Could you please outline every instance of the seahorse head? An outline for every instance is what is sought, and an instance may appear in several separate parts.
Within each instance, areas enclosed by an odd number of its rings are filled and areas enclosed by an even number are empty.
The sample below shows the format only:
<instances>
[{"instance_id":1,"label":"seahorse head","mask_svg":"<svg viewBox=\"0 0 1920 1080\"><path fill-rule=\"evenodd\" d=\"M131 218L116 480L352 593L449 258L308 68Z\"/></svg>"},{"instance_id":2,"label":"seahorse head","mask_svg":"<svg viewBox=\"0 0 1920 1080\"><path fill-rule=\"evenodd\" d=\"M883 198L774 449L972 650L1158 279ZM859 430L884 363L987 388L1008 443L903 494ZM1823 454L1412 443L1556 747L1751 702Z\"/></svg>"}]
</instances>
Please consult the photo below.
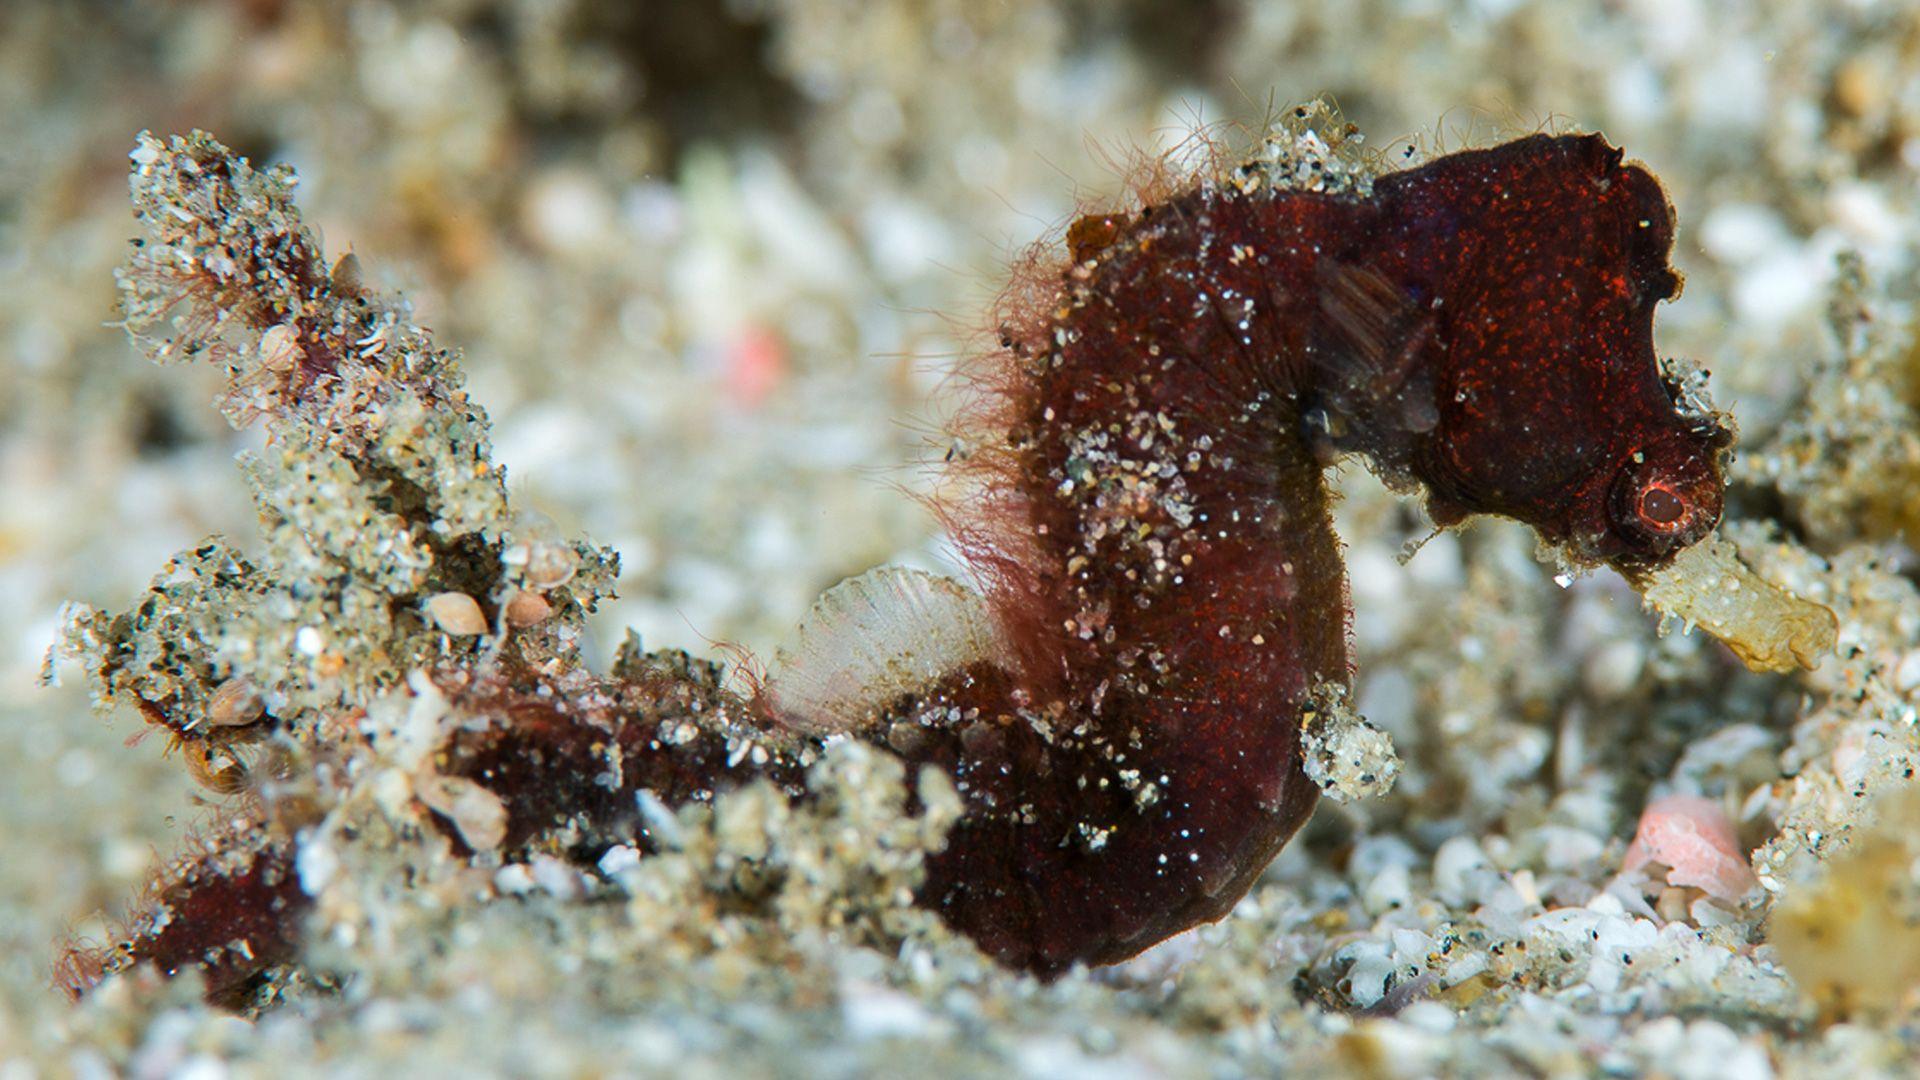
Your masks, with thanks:
<instances>
[{"instance_id":1,"label":"seahorse head","mask_svg":"<svg viewBox=\"0 0 1920 1080\"><path fill-rule=\"evenodd\" d=\"M1682 280L1669 264L1674 213L1657 180L1598 135L1533 137L1486 150L1457 154L1377 185L1391 225L1387 234L1412 294L1429 298L1422 362L1431 366L1436 423L1419 435L1412 468L1426 487L1431 511L1443 525L1477 512L1508 516L1528 524L1579 562L1639 566L1659 564L1710 533L1722 512L1722 459L1731 440L1730 424L1663 369L1652 340L1655 308L1678 293Z\"/></svg>"}]
</instances>

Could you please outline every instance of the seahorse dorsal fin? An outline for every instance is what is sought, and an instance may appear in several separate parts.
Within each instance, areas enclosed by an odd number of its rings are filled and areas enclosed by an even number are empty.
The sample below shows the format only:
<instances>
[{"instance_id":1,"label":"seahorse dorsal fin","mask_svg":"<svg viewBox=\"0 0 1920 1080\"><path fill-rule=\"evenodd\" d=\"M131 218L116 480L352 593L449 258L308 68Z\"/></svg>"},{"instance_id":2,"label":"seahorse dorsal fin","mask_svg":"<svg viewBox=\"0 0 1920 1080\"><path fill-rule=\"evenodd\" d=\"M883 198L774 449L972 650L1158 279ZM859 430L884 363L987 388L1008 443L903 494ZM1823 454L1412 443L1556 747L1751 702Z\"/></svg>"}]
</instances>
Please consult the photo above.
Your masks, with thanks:
<instances>
[{"instance_id":1,"label":"seahorse dorsal fin","mask_svg":"<svg viewBox=\"0 0 1920 1080\"><path fill-rule=\"evenodd\" d=\"M954 669L994 656L998 637L982 596L959 581L904 567L883 566L846 580L823 593L801 623L795 640L775 652L764 689L777 714L799 728L822 734L857 730L875 721L883 708L904 694L920 690Z\"/></svg>"}]
</instances>

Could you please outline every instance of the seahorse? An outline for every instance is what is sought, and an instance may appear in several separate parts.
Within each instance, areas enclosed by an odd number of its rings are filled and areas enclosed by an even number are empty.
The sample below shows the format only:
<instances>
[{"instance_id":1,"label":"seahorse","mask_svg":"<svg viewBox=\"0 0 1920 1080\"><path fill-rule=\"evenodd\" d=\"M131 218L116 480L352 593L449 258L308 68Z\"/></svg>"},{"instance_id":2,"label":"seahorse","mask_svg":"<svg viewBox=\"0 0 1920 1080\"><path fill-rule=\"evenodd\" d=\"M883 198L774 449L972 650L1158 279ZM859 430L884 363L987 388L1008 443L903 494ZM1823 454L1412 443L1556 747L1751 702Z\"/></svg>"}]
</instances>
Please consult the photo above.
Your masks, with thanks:
<instances>
[{"instance_id":1,"label":"seahorse","mask_svg":"<svg viewBox=\"0 0 1920 1080\"><path fill-rule=\"evenodd\" d=\"M920 896L1002 961L1043 973L1117 960L1230 908L1313 810L1318 790L1302 771L1301 723L1349 689L1354 672L1345 571L1330 518L1326 465L1352 451L1446 527L1479 513L1519 519L1575 566L1608 565L1697 612L1727 593L1672 585L1675 559L1691 550L1696 582L1738 575L1754 607L1713 622L1756 667L1810 663L1832 644L1832 619L1745 572L1724 548L1702 544L1722 516L1723 466L1734 432L1653 350L1653 311L1682 285L1669 263L1676 216L1658 181L1598 135L1536 135L1382 176L1366 192L1280 189L1243 170L1237 182L1202 182L1131 214L1091 214L1074 223L1056 289L1035 316L1009 326L982 382L995 388L966 438L981 449L959 469L975 482L948 520L985 592L976 608L922 583L917 604L963 609L946 624L969 627L942 670L922 656L888 701L813 691L794 696L790 712L807 723L820 717L954 773L969 808Z\"/></svg>"},{"instance_id":2,"label":"seahorse","mask_svg":"<svg viewBox=\"0 0 1920 1080\"><path fill-rule=\"evenodd\" d=\"M891 701L788 689L777 669L768 694L777 712L817 731L822 721L953 773L969 809L931 870L921 898L1005 963L1043 973L1116 960L1230 908L1314 808L1318 790L1302 771L1302 719L1353 680L1349 595L1325 477L1330 460L1354 451L1397 486L1420 493L1437 524L1490 513L1522 520L1571 561L1645 571L1705 537L1722 514L1722 461L1732 433L1717 413L1688 409L1653 353L1653 309L1681 286L1667 259L1676 219L1658 182L1599 136L1533 136L1382 176L1363 194L1208 181L1131 214L1080 219L1053 303L1025 323L1008 326L988 384L997 388L962 469L975 482L948 519L984 591L975 605L933 585L890 579L889 591L961 611L946 624L972 627L948 653L887 686Z\"/></svg>"},{"instance_id":3,"label":"seahorse","mask_svg":"<svg viewBox=\"0 0 1920 1080\"><path fill-rule=\"evenodd\" d=\"M1608 567L1727 638L1755 667L1812 664L1833 641L1832 615L1752 576L1715 539L1733 430L1679 365L1662 365L1653 348L1654 309L1682 286L1669 261L1676 215L1656 178L1599 135L1536 135L1382 174L1354 173L1335 182L1265 166L1201 170L1126 211L1088 213L1067 229L1064 259L1031 261L993 347L971 362L979 397L961 423L944 517L972 581L881 568L829 591L754 693L731 694L704 665L650 661L596 680L442 682L451 699L500 722L465 728L435 755L438 773L488 790L505 815L493 843L509 856L563 831L574 850L621 841L650 848L639 794L673 803L766 775L800 798L798 759L828 739L857 738L952 776L965 808L916 896L1002 963L1050 978L1078 964L1113 963L1230 909L1313 811L1320 791L1303 766L1302 727L1352 688L1351 608L1327 471L1355 454L1444 527L1484 514L1522 521L1572 567ZM213 885L195 863L156 889L175 911L194 911L190 956L135 928L110 967L150 959L170 971L220 960L217 991L242 989L258 964L236 963L220 905L193 903ZM294 958L307 898L287 885L293 841L257 841L243 861L274 881L272 925L247 924L245 957ZM729 750L739 733L764 735L764 757ZM474 841L444 813L434 819L456 844Z\"/></svg>"}]
</instances>

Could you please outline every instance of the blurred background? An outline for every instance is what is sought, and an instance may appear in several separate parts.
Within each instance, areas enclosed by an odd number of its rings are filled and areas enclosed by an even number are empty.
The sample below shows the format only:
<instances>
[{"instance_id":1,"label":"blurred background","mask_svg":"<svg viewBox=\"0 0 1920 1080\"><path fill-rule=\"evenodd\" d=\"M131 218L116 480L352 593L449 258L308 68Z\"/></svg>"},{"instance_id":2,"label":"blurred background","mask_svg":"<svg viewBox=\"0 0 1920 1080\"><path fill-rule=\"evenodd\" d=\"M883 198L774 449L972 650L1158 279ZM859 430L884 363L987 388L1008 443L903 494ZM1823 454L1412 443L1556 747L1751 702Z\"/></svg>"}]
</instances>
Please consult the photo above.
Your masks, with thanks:
<instances>
[{"instance_id":1,"label":"blurred background","mask_svg":"<svg viewBox=\"0 0 1920 1080\"><path fill-rule=\"evenodd\" d=\"M45 986L50 939L93 910L113 910L194 804L158 739L125 749L133 718L91 716L82 690L38 685L63 601L125 609L172 553L213 532L246 540L256 530L231 458L256 436L230 430L211 407L216 371L151 367L115 329L113 272L133 232L124 171L135 132L206 129L254 160L296 166L302 206L332 254L357 252L371 284L406 294L443 345L460 348L518 502L621 552L620 598L597 617L600 656L630 627L654 647L729 641L768 651L825 586L882 561L940 565L943 542L912 494L927 488L954 358L982 333L1009 260L1084 204L1120 190L1129 153L1167 151L1210 124L1259 130L1270 110L1328 95L1376 148L1425 154L1547 129L1599 130L1661 176L1678 208L1685 295L1659 313L1660 349L1699 361L1751 440L1781 425L1817 357L1833 352L1824 316L1838 251L1855 251L1881 280L1913 281L1920 149L1920 10L1909 2L1764 0L1418 0L1294 3L1277 0L739 0L615 3L563 0L13 2L0 9L0 1051L63 1013ZM1483 562L1528 589L1545 575L1520 540L1482 528L1444 537L1407 567L1391 556L1424 530L1415 510L1356 477L1347 507L1369 713L1407 729L1422 706L1421 640L1435 666L1457 661L1454 596ZM1516 754L1515 783L1539 774L1562 689L1609 672L1578 643L1567 674L1499 692L1553 707L1512 709L1483 747ZM1612 638L1652 641L1632 603L1604 582L1541 598L1543 621L1585 603Z\"/></svg>"}]
</instances>

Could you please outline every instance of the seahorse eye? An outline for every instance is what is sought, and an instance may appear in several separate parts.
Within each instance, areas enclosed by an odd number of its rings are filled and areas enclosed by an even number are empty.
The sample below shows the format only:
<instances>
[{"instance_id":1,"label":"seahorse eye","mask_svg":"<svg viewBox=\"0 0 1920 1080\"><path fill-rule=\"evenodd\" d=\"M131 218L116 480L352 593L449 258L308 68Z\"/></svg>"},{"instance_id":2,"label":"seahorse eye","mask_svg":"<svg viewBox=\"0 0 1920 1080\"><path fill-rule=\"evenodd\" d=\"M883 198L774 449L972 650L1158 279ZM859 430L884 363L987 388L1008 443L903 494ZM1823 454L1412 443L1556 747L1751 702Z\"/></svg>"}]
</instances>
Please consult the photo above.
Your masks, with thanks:
<instances>
[{"instance_id":1,"label":"seahorse eye","mask_svg":"<svg viewBox=\"0 0 1920 1080\"><path fill-rule=\"evenodd\" d=\"M1613 486L1608 507L1609 524L1632 556L1659 558L1699 540L1717 523L1721 508L1720 482L1713 445L1702 445L1685 438L1668 439L1639 450L1625 461Z\"/></svg>"},{"instance_id":2,"label":"seahorse eye","mask_svg":"<svg viewBox=\"0 0 1920 1080\"><path fill-rule=\"evenodd\" d=\"M1682 524L1688 513L1688 507L1684 498L1663 484L1656 482L1645 487L1641 494L1637 511L1642 523L1654 530L1670 530Z\"/></svg>"}]
</instances>

